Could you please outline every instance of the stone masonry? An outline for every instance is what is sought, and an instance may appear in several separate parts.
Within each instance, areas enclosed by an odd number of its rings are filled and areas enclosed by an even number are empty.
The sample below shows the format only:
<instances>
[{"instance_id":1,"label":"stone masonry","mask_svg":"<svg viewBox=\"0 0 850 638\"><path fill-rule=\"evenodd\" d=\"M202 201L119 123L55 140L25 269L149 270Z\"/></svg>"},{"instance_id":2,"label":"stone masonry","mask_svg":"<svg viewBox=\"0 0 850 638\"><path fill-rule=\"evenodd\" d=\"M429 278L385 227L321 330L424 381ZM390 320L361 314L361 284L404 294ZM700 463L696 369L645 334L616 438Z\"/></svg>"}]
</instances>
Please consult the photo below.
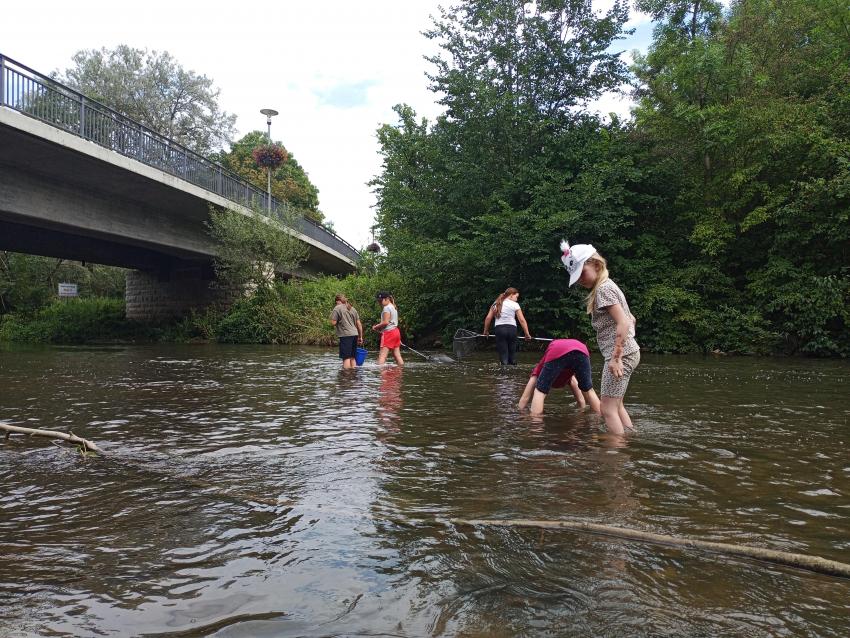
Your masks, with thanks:
<instances>
[{"instance_id":1,"label":"stone masonry","mask_svg":"<svg viewBox=\"0 0 850 638\"><path fill-rule=\"evenodd\" d=\"M212 304L229 305L245 292L219 286L214 279L204 275L203 268L188 268L170 272L166 278L155 274L136 270L127 270L125 299L127 319L148 322L170 319L185 316L191 309L202 308Z\"/></svg>"}]
</instances>

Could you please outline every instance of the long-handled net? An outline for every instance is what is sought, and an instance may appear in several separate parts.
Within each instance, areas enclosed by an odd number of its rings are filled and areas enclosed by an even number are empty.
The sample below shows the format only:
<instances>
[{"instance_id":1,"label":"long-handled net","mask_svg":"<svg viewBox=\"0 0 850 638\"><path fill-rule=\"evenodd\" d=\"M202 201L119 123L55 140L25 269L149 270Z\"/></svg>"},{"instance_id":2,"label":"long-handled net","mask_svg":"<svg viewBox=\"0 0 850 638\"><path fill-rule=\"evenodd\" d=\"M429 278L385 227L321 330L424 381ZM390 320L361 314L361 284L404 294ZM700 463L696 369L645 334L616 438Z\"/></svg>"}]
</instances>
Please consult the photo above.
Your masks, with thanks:
<instances>
[{"instance_id":1,"label":"long-handled net","mask_svg":"<svg viewBox=\"0 0 850 638\"><path fill-rule=\"evenodd\" d=\"M486 343L488 338L493 338L495 335L487 335L464 329L457 329L454 335L452 347L455 355L459 359L467 357L477 350L483 347ZM553 339L547 338L534 337L531 340L535 342L548 344ZM522 343L527 339L520 338L517 342Z\"/></svg>"},{"instance_id":2,"label":"long-handled net","mask_svg":"<svg viewBox=\"0 0 850 638\"><path fill-rule=\"evenodd\" d=\"M455 356L460 359L470 356L477 348L479 339L482 343L487 338L483 335L466 329L458 329L454 334L452 346Z\"/></svg>"}]
</instances>

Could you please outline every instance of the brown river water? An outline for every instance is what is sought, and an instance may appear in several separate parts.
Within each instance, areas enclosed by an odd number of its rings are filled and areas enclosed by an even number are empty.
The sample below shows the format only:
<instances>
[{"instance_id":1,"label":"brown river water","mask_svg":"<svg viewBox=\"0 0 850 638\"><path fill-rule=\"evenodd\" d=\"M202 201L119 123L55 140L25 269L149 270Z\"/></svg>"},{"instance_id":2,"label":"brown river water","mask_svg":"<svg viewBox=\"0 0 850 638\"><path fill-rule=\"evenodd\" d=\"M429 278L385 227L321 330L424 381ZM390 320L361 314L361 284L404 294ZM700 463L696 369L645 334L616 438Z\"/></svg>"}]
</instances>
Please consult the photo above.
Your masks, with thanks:
<instances>
[{"instance_id":1,"label":"brown river water","mask_svg":"<svg viewBox=\"0 0 850 638\"><path fill-rule=\"evenodd\" d=\"M837 636L850 636L850 581L749 559L572 532L453 526L449 518L515 518L583 520L679 536L765 547L850 562L850 361L644 355L626 400L639 431L620 446L605 437L596 417L578 412L563 391L552 392L542 422L519 414L514 407L537 355L524 352L517 368L501 370L489 352L460 363L427 362L409 353L407 368L375 367L373 352L363 368L344 374L332 350L252 346L152 346L0 348L0 422L73 431L102 445L105 456L86 456L45 439L14 436L0 447L0 636ZM594 358L594 378L598 385L601 363Z\"/></svg>"}]
</instances>

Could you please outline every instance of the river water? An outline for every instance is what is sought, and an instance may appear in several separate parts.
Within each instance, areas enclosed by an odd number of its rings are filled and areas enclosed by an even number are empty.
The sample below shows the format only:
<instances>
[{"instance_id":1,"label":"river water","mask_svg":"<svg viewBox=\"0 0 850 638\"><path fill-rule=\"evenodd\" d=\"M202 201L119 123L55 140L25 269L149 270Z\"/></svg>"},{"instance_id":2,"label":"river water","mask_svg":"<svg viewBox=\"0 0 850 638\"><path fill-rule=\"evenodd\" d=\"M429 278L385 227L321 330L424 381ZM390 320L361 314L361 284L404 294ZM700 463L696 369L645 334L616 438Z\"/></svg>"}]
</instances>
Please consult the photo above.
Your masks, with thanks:
<instances>
[{"instance_id":1,"label":"river water","mask_svg":"<svg viewBox=\"0 0 850 638\"><path fill-rule=\"evenodd\" d=\"M342 373L334 351L312 348L152 345L148 346L0 349L0 421L33 427L71 430L100 444L108 454L94 458L44 440L13 436L0 450L0 636L714 636L847 636L850 631L850 581L747 559L571 532L455 526L449 518L583 520L687 537L773 548L850 562L850 364L845 361L644 356L626 399L639 431L623 445L604 437L597 418L577 411L563 391L550 396L543 421L518 414L514 407L536 356L525 352L517 369L500 370L489 352L455 364L425 362L410 353L405 369L375 367L373 354L362 369Z\"/></svg>"}]
</instances>

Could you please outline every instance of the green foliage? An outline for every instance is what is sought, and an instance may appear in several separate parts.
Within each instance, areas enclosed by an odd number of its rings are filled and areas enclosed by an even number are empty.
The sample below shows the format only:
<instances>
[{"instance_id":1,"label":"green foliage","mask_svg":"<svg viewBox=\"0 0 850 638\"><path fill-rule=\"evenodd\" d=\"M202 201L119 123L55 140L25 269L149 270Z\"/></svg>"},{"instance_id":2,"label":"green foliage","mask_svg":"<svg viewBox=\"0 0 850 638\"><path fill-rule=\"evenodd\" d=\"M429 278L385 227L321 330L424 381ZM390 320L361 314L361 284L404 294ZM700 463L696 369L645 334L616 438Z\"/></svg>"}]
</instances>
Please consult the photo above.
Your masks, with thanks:
<instances>
[{"instance_id":1,"label":"green foliage","mask_svg":"<svg viewBox=\"0 0 850 638\"><path fill-rule=\"evenodd\" d=\"M136 335L139 327L124 319L124 300L94 297L86 299L72 299L65 301L56 301L30 315L9 314L0 316L0 340L16 342L49 343L80 343L98 341L126 340Z\"/></svg>"},{"instance_id":2,"label":"green foliage","mask_svg":"<svg viewBox=\"0 0 850 638\"><path fill-rule=\"evenodd\" d=\"M509 284L519 288L532 332L590 337L579 291L568 291L556 249L559 238L591 243L608 259L612 275L625 291L638 320L638 339L645 348L660 351L794 352L850 356L847 321L850 231L850 40L847 36L846 4L832 0L754 0L734 4L727 15L715 1L643 0L637 6L660 19L650 51L635 62L637 108L633 122L605 121L581 112L586 100L623 80L618 58L609 54L626 17L617 2L606 16L592 17L589 2L526 3L519 0L468 1L444 13L426 35L441 44L431 83L447 113L432 123L419 119L409 106L396 106L398 122L378 129L384 167L372 183L378 197L377 225L387 253L379 265L399 274L417 294L419 329L438 334L480 324L490 301Z\"/></svg>"},{"instance_id":3,"label":"green foliage","mask_svg":"<svg viewBox=\"0 0 850 638\"><path fill-rule=\"evenodd\" d=\"M319 222L323 222L324 216L319 209L318 189L312 183L304 170L288 150L288 159L272 172L271 188L273 196L279 200L287 202L302 214ZM268 139L265 133L258 131L252 131L230 145L230 151L218 153L214 159L243 178L264 191L267 189L267 170L258 166L252 154L253 150L259 146L268 144ZM282 142L274 142L279 146L283 147Z\"/></svg>"},{"instance_id":4,"label":"green foliage","mask_svg":"<svg viewBox=\"0 0 850 638\"><path fill-rule=\"evenodd\" d=\"M238 303L223 316L215 331L215 337L218 341L232 343L259 343L333 345L337 340L328 319L337 293L344 294L359 312L364 328L364 334L367 344L373 339L370 327L379 320L380 308L375 299L377 291L388 290L394 293L399 306L400 326L408 337L414 336L412 326L416 323L415 306L408 304L409 293L405 292L398 277L387 275L350 275L342 279L323 277L313 280L292 280L261 291L257 294Z\"/></svg>"},{"instance_id":5,"label":"green foliage","mask_svg":"<svg viewBox=\"0 0 850 638\"><path fill-rule=\"evenodd\" d=\"M55 74L57 79L86 95L203 155L207 155L228 142L235 132L236 116L222 111L218 104L219 92L208 77L184 69L169 53L137 49L121 44L114 49L82 50L73 56L74 65L61 74Z\"/></svg>"},{"instance_id":6,"label":"green foliage","mask_svg":"<svg viewBox=\"0 0 850 638\"><path fill-rule=\"evenodd\" d=\"M103 297L123 298L125 283L125 269L91 264L83 265L79 262L8 252L0 252L0 314L9 312L30 313L48 304L57 298L57 283L62 282L77 283L80 297Z\"/></svg>"},{"instance_id":7,"label":"green foliage","mask_svg":"<svg viewBox=\"0 0 850 638\"><path fill-rule=\"evenodd\" d=\"M299 264L307 258L308 248L303 242L283 229L293 223L292 217L280 217L278 221L271 221L256 210L248 215L229 210L219 210L210 206L210 220L207 224L210 234L218 243L218 253L215 260L216 273L220 282L228 286L261 289L269 287L274 280L275 273L293 273Z\"/></svg>"}]
</instances>

